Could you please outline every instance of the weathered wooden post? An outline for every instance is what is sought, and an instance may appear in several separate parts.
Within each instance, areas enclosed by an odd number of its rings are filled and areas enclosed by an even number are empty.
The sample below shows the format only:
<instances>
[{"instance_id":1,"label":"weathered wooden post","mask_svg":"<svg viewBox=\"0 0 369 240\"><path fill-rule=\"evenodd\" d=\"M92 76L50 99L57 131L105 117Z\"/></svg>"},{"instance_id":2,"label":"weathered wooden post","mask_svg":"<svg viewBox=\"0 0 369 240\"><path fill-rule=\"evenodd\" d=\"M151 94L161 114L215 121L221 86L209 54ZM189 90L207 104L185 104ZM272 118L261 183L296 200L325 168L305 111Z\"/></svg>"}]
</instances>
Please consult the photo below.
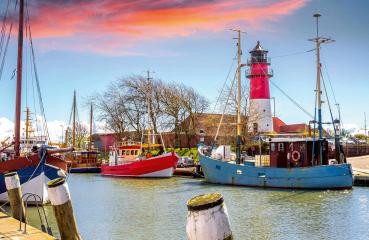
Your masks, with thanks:
<instances>
[{"instance_id":1,"label":"weathered wooden post","mask_svg":"<svg viewBox=\"0 0 369 240\"><path fill-rule=\"evenodd\" d=\"M18 220L25 221L25 210L24 203L22 197L22 193L20 184L20 180L18 175L17 172L10 172L5 174L4 174L6 189L7 189L8 197L12 212L12 217Z\"/></svg>"},{"instance_id":2,"label":"weathered wooden post","mask_svg":"<svg viewBox=\"0 0 369 240\"><path fill-rule=\"evenodd\" d=\"M232 232L230 226L227 209L223 199L223 196L219 193L213 193L211 194L200 195L190 199L187 203L188 212L187 217L187 223L186 228L187 236L188 240L213 240L217 239L226 240L232 240L233 238Z\"/></svg>"},{"instance_id":3,"label":"weathered wooden post","mask_svg":"<svg viewBox=\"0 0 369 240\"><path fill-rule=\"evenodd\" d=\"M81 238L78 232L76 221L74 216L73 211L69 189L67 184L63 178L58 178L48 182L48 192L51 204L52 204L59 231L61 236L61 240L80 240Z\"/></svg>"}]
</instances>

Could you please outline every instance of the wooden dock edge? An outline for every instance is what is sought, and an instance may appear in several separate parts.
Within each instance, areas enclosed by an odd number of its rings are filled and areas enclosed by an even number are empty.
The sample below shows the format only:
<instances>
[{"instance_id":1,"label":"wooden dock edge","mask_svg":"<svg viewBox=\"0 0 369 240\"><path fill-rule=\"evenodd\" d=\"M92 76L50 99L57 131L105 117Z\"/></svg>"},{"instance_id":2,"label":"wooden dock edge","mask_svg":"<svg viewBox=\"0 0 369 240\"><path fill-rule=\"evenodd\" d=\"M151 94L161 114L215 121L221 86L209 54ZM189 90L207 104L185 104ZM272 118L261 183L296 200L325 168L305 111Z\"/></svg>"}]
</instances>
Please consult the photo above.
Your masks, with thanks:
<instances>
[{"instance_id":1,"label":"wooden dock edge","mask_svg":"<svg viewBox=\"0 0 369 240\"><path fill-rule=\"evenodd\" d=\"M1 212L0 213L0 239L19 240L55 240L56 238L45 233L40 230L33 227L29 225L27 225L27 233L23 233L23 230L19 231L19 221Z\"/></svg>"}]
</instances>

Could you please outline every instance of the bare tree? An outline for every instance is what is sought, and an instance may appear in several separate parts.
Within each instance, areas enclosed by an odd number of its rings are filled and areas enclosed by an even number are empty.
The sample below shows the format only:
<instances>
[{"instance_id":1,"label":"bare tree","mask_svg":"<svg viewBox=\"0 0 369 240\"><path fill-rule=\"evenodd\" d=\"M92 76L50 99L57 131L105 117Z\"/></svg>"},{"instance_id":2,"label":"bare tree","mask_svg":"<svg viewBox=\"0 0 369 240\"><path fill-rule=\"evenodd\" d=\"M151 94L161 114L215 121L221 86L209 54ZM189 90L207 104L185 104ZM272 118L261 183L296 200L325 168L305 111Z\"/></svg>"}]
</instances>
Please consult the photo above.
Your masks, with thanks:
<instances>
[{"instance_id":1,"label":"bare tree","mask_svg":"<svg viewBox=\"0 0 369 240\"><path fill-rule=\"evenodd\" d=\"M81 123L77 122L76 124L75 135L75 146L73 147L79 148L83 148L85 147L84 144L87 139L89 132L87 127ZM73 144L72 128L70 127L68 127L66 131L66 142L67 146L72 146Z\"/></svg>"}]
</instances>

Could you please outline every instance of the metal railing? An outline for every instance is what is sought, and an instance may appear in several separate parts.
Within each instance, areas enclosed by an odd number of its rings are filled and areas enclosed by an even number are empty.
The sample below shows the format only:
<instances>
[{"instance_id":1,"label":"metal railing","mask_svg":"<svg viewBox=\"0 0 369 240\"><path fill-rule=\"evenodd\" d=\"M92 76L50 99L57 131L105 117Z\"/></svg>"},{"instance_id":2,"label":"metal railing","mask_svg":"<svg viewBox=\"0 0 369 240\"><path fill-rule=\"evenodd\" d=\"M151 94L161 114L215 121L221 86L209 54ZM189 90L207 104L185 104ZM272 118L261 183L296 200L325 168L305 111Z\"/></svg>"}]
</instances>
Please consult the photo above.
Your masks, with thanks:
<instances>
[{"instance_id":1,"label":"metal railing","mask_svg":"<svg viewBox=\"0 0 369 240\"><path fill-rule=\"evenodd\" d=\"M54 236L48 222L45 210L43 205L42 204L42 199L39 195L31 193L24 193L22 197L22 201L20 205L20 210L21 214L19 222L19 231L23 230L22 229L22 221L23 217L22 204L24 202L26 203L24 215L24 229L23 233L26 234L27 232L27 220L28 200L33 197L38 213L41 225L41 231L50 235L50 236ZM43 216L43 219L41 213L40 211L39 202L41 202L41 207L43 215ZM46 225L45 225L43 220L44 217Z\"/></svg>"}]
</instances>

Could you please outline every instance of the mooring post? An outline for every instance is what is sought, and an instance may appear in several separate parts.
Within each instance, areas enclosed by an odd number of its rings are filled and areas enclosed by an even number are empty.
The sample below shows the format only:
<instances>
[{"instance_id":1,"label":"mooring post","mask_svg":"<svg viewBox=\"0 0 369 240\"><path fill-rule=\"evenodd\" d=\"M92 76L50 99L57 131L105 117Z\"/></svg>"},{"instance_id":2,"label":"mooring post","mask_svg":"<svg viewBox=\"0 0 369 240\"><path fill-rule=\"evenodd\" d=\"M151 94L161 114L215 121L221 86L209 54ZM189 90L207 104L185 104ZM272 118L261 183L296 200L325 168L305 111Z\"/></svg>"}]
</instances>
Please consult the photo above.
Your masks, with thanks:
<instances>
[{"instance_id":1,"label":"mooring post","mask_svg":"<svg viewBox=\"0 0 369 240\"><path fill-rule=\"evenodd\" d=\"M218 193L214 193L210 194L200 195L190 199L187 203L188 212L187 217L187 223L186 228L187 236L188 240L212 240L217 239L228 240L232 240L233 238L232 232L230 226L227 209L225 204L223 198L222 194Z\"/></svg>"},{"instance_id":2,"label":"mooring post","mask_svg":"<svg viewBox=\"0 0 369 240\"><path fill-rule=\"evenodd\" d=\"M12 217L16 219L24 222L25 220L25 210L24 203L22 197L22 193L20 184L20 180L18 175L17 172L11 172L4 174L6 189L7 189L8 197L12 212Z\"/></svg>"},{"instance_id":3,"label":"mooring post","mask_svg":"<svg viewBox=\"0 0 369 240\"><path fill-rule=\"evenodd\" d=\"M51 204L52 204L54 212L61 238L61 240L80 240L81 238L78 231L75 218L73 212L73 210L68 184L66 183L64 178L58 178L48 182L48 192Z\"/></svg>"}]
</instances>

